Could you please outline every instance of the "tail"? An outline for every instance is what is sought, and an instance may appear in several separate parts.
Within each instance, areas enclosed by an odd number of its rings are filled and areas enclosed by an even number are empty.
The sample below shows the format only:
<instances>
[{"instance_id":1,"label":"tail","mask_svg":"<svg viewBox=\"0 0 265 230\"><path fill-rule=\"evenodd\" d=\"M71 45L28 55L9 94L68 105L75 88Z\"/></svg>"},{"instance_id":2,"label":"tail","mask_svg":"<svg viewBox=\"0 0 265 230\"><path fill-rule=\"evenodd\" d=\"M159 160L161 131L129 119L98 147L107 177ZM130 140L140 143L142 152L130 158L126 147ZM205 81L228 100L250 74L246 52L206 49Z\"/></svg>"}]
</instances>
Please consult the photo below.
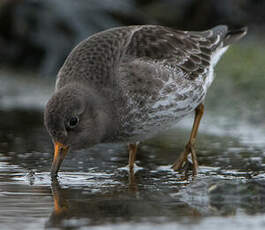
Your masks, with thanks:
<instances>
[{"instance_id":1,"label":"tail","mask_svg":"<svg viewBox=\"0 0 265 230\"><path fill-rule=\"evenodd\" d=\"M228 28L228 26L224 25L220 25L208 30L211 32L211 36L216 38L218 42L216 43L215 41L215 44L212 49L213 53L212 57L211 58L213 66L215 66L218 61L221 57L223 53L227 50L228 46L235 42L239 40L244 36L246 35L247 31L247 27L242 27L235 29Z\"/></svg>"},{"instance_id":2,"label":"tail","mask_svg":"<svg viewBox=\"0 0 265 230\"><path fill-rule=\"evenodd\" d=\"M247 27L243 26L245 27L242 27L235 29L228 30L228 31L224 39L223 47L224 46L226 46L231 44L239 40L247 34Z\"/></svg>"},{"instance_id":3,"label":"tail","mask_svg":"<svg viewBox=\"0 0 265 230\"><path fill-rule=\"evenodd\" d=\"M223 43L223 47L230 45L235 42L239 40L247 34L247 27L243 26L235 28L229 28L228 26L224 25L220 25L218 26L217 26L212 29L213 35L220 35L220 41L224 42Z\"/></svg>"}]
</instances>

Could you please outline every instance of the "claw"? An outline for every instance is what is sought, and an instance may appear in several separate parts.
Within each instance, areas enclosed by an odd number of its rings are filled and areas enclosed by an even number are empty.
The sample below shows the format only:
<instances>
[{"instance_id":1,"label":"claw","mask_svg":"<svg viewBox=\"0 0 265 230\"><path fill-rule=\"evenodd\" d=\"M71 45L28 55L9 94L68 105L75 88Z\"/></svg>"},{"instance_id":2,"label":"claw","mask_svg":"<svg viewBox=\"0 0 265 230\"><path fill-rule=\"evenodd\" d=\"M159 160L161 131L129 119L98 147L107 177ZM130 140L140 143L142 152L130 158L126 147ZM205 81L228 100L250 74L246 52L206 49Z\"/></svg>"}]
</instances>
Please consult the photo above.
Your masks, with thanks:
<instances>
[{"instance_id":1,"label":"claw","mask_svg":"<svg viewBox=\"0 0 265 230\"><path fill-rule=\"evenodd\" d=\"M186 174L188 170L188 156L191 152L192 160L192 164L193 174L194 176L197 175L198 169L198 163L195 148L194 149L196 137L198 130L201 118L202 118L204 110L204 106L205 105L201 104L197 106L195 110L195 117L189 141L185 148L185 149L181 154L177 161L172 165L173 170L177 171L181 171L185 170Z\"/></svg>"},{"instance_id":2,"label":"claw","mask_svg":"<svg viewBox=\"0 0 265 230\"><path fill-rule=\"evenodd\" d=\"M189 169L190 162L188 160L188 156L191 152L192 160L192 165L193 175L197 175L198 167L198 165L196 153L194 146L194 143L191 143L194 141L190 142L186 145L185 149L181 154L177 161L173 164L172 169L175 171L185 171L187 174L187 172Z\"/></svg>"}]
</instances>

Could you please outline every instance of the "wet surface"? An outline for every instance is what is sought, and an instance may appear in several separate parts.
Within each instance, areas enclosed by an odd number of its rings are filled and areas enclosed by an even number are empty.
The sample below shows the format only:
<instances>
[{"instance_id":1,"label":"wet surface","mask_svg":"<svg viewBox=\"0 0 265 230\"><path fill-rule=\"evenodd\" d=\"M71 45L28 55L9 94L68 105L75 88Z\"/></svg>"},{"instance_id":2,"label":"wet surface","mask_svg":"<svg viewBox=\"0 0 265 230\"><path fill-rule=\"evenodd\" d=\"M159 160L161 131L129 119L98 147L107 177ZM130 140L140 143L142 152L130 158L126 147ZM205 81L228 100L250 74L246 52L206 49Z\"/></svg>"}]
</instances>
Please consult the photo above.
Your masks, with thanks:
<instances>
[{"instance_id":1,"label":"wet surface","mask_svg":"<svg viewBox=\"0 0 265 230\"><path fill-rule=\"evenodd\" d=\"M139 167L135 175L130 175L125 167L128 161L128 156L126 143L106 144L97 145L92 148L69 153L66 158L59 173L58 180L51 181L49 173L52 159L52 143L43 126L42 108L52 90L51 85L27 78L22 81L17 78L12 78L0 72L0 225L0 229L153 229L250 229L263 229L265 221L265 158L264 149L265 145L264 106L264 73L264 45L250 51L235 47L237 57L227 54L224 59L227 65L233 60L239 59L241 63L250 63L240 66L238 62L227 68L224 61L219 64L220 72L218 77L211 88L206 103L206 112L200 128L196 146L200 168L198 177L186 176L172 171L170 167L182 151L187 141L191 126L192 119L188 118L180 122L175 128L141 144L136 162ZM253 69L252 62L260 67ZM257 54L259 58L253 59ZM220 73L224 73L223 78Z\"/></svg>"},{"instance_id":2,"label":"wet surface","mask_svg":"<svg viewBox=\"0 0 265 230\"><path fill-rule=\"evenodd\" d=\"M185 229L191 229L200 227L206 229L221 229L219 223L224 221L230 227L237 227L239 222L243 227L254 222L260 230L265 219L265 176L264 171L265 165L264 146L263 137L258 135L254 138L250 129L241 131L237 138L232 134L239 129L223 130L224 134L220 136L220 131L204 121L198 141L197 149L200 163L199 175L195 178L187 177L172 171L170 166L181 151L188 136L189 130L185 125L189 123L190 119L183 121L183 125L145 142L141 145L137 159L137 163L140 168L135 174L130 176L124 167L127 163L127 149L124 143L98 145L92 148L74 152L68 155L59 174L58 180L51 181L49 173L52 156L52 147L49 139L42 125L42 114L38 111L33 111L13 110L15 111L1 111L0 176L0 225L7 229L16 229L18 225L26 229L54 228L75 229L93 227L92 229L150 229L156 228L175 229L178 225ZM217 132L207 132L209 127Z\"/></svg>"}]
</instances>

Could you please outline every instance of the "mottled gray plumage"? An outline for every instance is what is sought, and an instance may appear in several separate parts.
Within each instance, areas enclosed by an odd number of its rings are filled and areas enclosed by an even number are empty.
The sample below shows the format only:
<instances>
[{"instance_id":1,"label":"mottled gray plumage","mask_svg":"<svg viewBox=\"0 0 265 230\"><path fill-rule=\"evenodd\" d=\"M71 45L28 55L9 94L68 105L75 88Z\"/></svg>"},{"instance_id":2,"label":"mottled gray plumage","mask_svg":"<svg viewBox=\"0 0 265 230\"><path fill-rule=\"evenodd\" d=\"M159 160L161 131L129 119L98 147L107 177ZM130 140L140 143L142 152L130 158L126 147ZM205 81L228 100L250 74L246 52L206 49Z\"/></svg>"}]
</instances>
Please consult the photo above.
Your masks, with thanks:
<instances>
[{"instance_id":1,"label":"mottled gray plumage","mask_svg":"<svg viewBox=\"0 0 265 230\"><path fill-rule=\"evenodd\" d=\"M246 33L245 28L230 32L227 26L218 26L210 30L199 32L181 31L157 25L144 25L140 26L119 27L98 33L81 42L70 54L58 74L55 93L48 103L45 112L45 124L50 134L54 140L76 148L83 147L106 141L127 140L140 140L156 133L160 130L168 128L181 118L194 110L204 100L207 90L213 79L213 68L221 55L229 44L239 39ZM79 124L74 128L67 127L69 120L74 116L78 116Z\"/></svg>"}]
</instances>

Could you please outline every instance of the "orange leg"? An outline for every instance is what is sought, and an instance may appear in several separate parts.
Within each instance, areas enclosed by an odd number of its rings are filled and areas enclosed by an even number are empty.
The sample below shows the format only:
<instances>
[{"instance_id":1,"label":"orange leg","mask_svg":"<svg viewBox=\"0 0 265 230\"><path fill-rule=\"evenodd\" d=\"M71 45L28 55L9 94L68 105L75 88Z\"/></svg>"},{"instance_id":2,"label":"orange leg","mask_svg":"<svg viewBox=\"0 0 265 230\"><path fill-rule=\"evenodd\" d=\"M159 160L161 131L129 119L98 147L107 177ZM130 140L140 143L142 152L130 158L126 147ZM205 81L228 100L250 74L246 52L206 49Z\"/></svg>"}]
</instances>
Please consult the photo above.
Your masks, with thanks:
<instances>
[{"instance_id":1,"label":"orange leg","mask_svg":"<svg viewBox=\"0 0 265 230\"><path fill-rule=\"evenodd\" d=\"M134 167L134 163L135 161L136 155L138 144L139 143L130 144L132 143L128 144L129 154L129 167L130 171L132 171Z\"/></svg>"},{"instance_id":2,"label":"orange leg","mask_svg":"<svg viewBox=\"0 0 265 230\"><path fill-rule=\"evenodd\" d=\"M188 144L186 145L185 149L181 154L177 161L173 164L172 168L176 171L183 170L188 160L187 158L189 153L191 153L193 165L193 175L196 175L198 170L198 164L197 157L194 146L195 144L197 134L200 122L204 112L204 106L203 104L199 104L195 110L195 118L194 120L192 129Z\"/></svg>"}]
</instances>

